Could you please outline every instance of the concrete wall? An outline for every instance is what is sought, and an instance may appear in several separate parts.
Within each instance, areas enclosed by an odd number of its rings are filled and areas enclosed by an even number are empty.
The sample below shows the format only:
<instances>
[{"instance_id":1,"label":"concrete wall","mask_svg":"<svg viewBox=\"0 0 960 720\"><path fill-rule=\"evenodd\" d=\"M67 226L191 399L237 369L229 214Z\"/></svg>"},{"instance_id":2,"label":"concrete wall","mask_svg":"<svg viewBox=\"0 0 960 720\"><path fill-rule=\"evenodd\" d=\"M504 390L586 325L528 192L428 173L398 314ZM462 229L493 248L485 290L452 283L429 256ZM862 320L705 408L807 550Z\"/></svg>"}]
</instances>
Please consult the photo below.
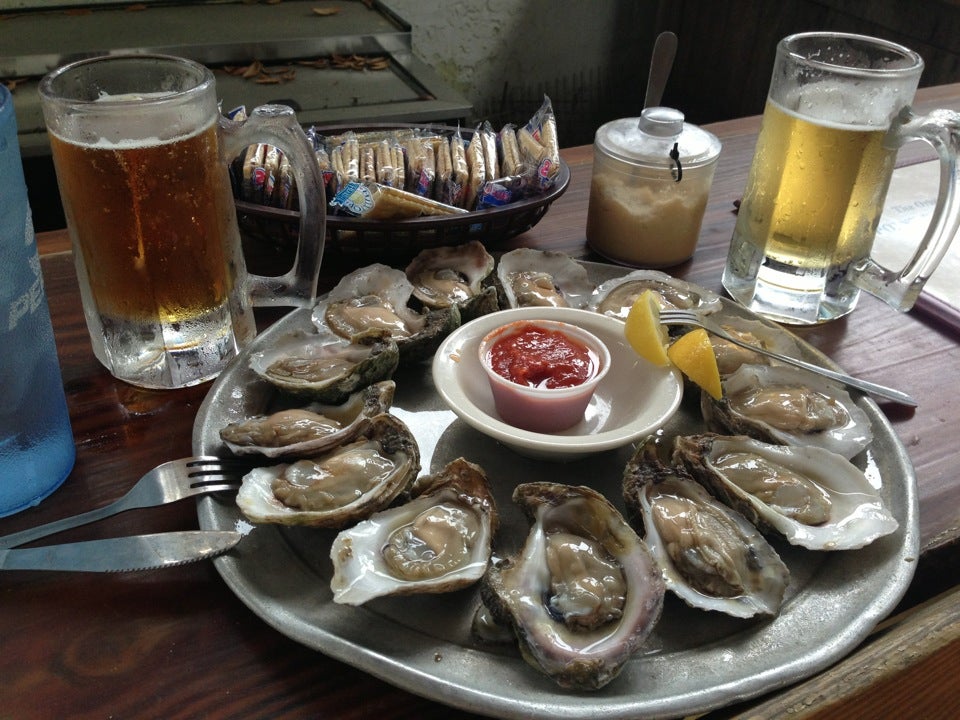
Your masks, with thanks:
<instances>
[{"instance_id":1,"label":"concrete wall","mask_svg":"<svg viewBox=\"0 0 960 720\"><path fill-rule=\"evenodd\" d=\"M474 105L476 120L489 119L496 127L506 122L525 122L548 94L557 112L561 146L591 142L596 128L610 118L639 115L645 90L648 60L654 37L657 0L386 0L384 4L411 25L414 51Z\"/></svg>"},{"instance_id":2,"label":"concrete wall","mask_svg":"<svg viewBox=\"0 0 960 720\"><path fill-rule=\"evenodd\" d=\"M412 25L414 51L473 103L477 117L497 123L525 121L547 93L554 103L562 147L592 142L594 130L609 119L639 115L646 86L650 54L656 35L663 30L673 30L679 37L678 56L662 102L683 111L690 123L700 124L762 112L777 40L791 33L809 30L836 30L869 34L900 42L919 52L927 63L921 86L960 81L960 0L618 0L382 0L386 5Z\"/></svg>"}]
</instances>

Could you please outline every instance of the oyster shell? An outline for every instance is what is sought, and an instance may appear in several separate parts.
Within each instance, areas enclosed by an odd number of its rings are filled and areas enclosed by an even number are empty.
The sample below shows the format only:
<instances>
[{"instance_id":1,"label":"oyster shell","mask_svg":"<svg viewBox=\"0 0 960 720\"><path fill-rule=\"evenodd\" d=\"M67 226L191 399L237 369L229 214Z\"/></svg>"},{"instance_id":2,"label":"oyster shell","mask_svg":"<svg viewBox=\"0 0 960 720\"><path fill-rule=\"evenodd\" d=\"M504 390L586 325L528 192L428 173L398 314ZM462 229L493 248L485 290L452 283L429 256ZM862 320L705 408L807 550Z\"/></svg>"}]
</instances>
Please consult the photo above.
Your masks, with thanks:
<instances>
[{"instance_id":1,"label":"oyster shell","mask_svg":"<svg viewBox=\"0 0 960 720\"><path fill-rule=\"evenodd\" d=\"M516 637L511 627L507 624L498 622L486 605L481 602L477 607L471 621L471 635L474 640L485 645L509 645L516 642Z\"/></svg>"},{"instance_id":2,"label":"oyster shell","mask_svg":"<svg viewBox=\"0 0 960 720\"><path fill-rule=\"evenodd\" d=\"M384 380L351 394L344 403L335 405L312 404L302 408L290 408L232 423L221 429L219 434L225 444L235 455L257 454L272 458L281 457L302 457L318 453L349 441L359 433L369 418L388 411L392 403L396 385L393 380Z\"/></svg>"},{"instance_id":3,"label":"oyster shell","mask_svg":"<svg viewBox=\"0 0 960 720\"><path fill-rule=\"evenodd\" d=\"M317 304L312 312L312 321L319 328L351 340L372 330L388 333L397 344L402 360L412 361L431 356L444 338L460 324L460 312L456 304L418 314L409 304L413 294L413 286L404 272L382 264L373 264L358 269L343 277L323 301Z\"/></svg>"},{"instance_id":4,"label":"oyster shell","mask_svg":"<svg viewBox=\"0 0 960 720\"><path fill-rule=\"evenodd\" d=\"M711 430L747 435L769 442L820 447L852 459L872 442L871 424L866 414L853 400L843 387L820 376L789 366L744 365L723 381L723 397L716 401L704 392L701 398L701 411Z\"/></svg>"},{"instance_id":5,"label":"oyster shell","mask_svg":"<svg viewBox=\"0 0 960 720\"><path fill-rule=\"evenodd\" d=\"M383 333L371 332L357 337L350 341L325 333L296 332L283 337L264 350L251 355L249 365L256 374L282 391L321 402L335 404L343 402L355 391L373 383L390 378L398 366L400 352L395 342Z\"/></svg>"},{"instance_id":6,"label":"oyster shell","mask_svg":"<svg viewBox=\"0 0 960 720\"><path fill-rule=\"evenodd\" d=\"M338 529L363 519L390 504L416 477L420 468L419 450L415 438L404 423L392 415L385 413L374 417L354 440L313 458L255 469L244 476L236 500L238 508L251 522L290 525L305 525Z\"/></svg>"},{"instance_id":7,"label":"oyster shell","mask_svg":"<svg viewBox=\"0 0 960 720\"><path fill-rule=\"evenodd\" d=\"M885 507L877 489L873 487L862 471L844 457L820 448L773 445L743 436L720 436L707 434L676 438L674 459L725 503L739 511L762 530L778 532L792 544L815 550L843 550L860 548L897 529L898 523Z\"/></svg>"},{"instance_id":8,"label":"oyster shell","mask_svg":"<svg viewBox=\"0 0 960 720\"><path fill-rule=\"evenodd\" d=\"M585 267L563 252L547 251L530 248L519 248L503 254L498 263L496 275L501 297L501 305L510 308L534 306L546 306L582 308L595 288L589 278Z\"/></svg>"},{"instance_id":9,"label":"oyster shell","mask_svg":"<svg viewBox=\"0 0 960 720\"><path fill-rule=\"evenodd\" d=\"M624 320L635 301L645 290L652 290L657 294L662 308L687 309L698 309L702 311L712 312L720 307L721 300L717 294L671 276L664 272L652 270L636 270L627 274L601 283L594 292L588 304L589 309Z\"/></svg>"},{"instance_id":10,"label":"oyster shell","mask_svg":"<svg viewBox=\"0 0 960 720\"><path fill-rule=\"evenodd\" d=\"M665 587L659 568L636 533L604 496L589 488L548 483L528 483L517 486L512 497L532 522L524 547L516 556L491 563L480 589L483 600L497 621L513 626L523 658L564 687L584 689L601 688L617 676L626 662L640 647L660 617Z\"/></svg>"},{"instance_id":11,"label":"oyster shell","mask_svg":"<svg viewBox=\"0 0 960 720\"><path fill-rule=\"evenodd\" d=\"M623 481L623 496L631 518L644 534L643 539L662 571L667 588L692 607L722 612L738 618L777 614L782 603L790 575L787 567L765 537L744 516L712 497L703 487L661 458L656 441L652 439L641 445L626 466Z\"/></svg>"},{"instance_id":12,"label":"oyster shell","mask_svg":"<svg viewBox=\"0 0 960 720\"><path fill-rule=\"evenodd\" d=\"M334 541L330 553L334 570L331 586L336 603L360 605L375 597L421 593L438 593L456 590L478 581L486 570L490 555L491 542L497 526L496 506L483 469L461 458L452 461L438 473L418 479L411 491L413 498L404 504L377 513L353 527L340 532Z\"/></svg>"},{"instance_id":13,"label":"oyster shell","mask_svg":"<svg viewBox=\"0 0 960 720\"><path fill-rule=\"evenodd\" d=\"M499 309L496 288L491 285L484 287L484 281L493 273L496 262L480 241L474 240L460 245L423 249L406 267L405 274L412 285L413 296L429 309L445 308L455 304L459 307L462 322Z\"/></svg>"}]
</instances>

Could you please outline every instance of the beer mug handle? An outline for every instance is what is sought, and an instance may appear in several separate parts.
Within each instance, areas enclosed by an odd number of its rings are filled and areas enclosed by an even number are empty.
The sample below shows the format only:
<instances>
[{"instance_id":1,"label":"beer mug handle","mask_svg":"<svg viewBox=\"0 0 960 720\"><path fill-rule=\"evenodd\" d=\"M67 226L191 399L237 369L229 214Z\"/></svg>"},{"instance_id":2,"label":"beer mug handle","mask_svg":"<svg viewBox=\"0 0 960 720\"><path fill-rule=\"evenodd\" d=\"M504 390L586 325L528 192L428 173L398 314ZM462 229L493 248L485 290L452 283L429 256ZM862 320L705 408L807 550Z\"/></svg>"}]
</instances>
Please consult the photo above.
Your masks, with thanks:
<instances>
[{"instance_id":1,"label":"beer mug handle","mask_svg":"<svg viewBox=\"0 0 960 720\"><path fill-rule=\"evenodd\" d=\"M314 149L298 122L293 109L280 105L264 105L254 109L245 122L236 122L221 116L220 123L223 156L227 161L243 153L248 146L259 143L271 144L280 149L289 159L299 197L299 239L293 266L286 274L275 277L248 275L248 288L252 304L263 306L282 306L311 307L316 299L318 280L325 242L326 204L324 185Z\"/></svg>"},{"instance_id":2,"label":"beer mug handle","mask_svg":"<svg viewBox=\"0 0 960 720\"><path fill-rule=\"evenodd\" d=\"M913 307L926 281L939 264L960 226L960 163L960 113L943 109L935 110L924 116L914 115L910 108L904 108L895 120L891 129L898 147L911 140L924 140L934 147L940 158L940 188L929 226L913 256L900 271L895 271L885 268L871 258L866 259L856 267L856 284L900 311L906 311Z\"/></svg>"}]
</instances>

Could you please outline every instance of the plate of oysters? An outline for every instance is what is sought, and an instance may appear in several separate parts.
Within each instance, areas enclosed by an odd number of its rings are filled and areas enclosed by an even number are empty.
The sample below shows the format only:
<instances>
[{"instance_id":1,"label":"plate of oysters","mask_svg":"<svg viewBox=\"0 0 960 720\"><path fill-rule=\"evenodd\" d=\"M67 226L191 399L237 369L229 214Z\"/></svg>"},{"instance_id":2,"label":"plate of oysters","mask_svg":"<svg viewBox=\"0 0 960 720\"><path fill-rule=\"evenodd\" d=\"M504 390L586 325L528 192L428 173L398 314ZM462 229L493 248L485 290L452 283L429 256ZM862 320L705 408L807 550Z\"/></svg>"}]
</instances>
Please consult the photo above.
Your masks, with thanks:
<instances>
[{"instance_id":1,"label":"plate of oysters","mask_svg":"<svg viewBox=\"0 0 960 720\"><path fill-rule=\"evenodd\" d=\"M713 314L727 329L784 352L831 366L829 359L787 331L706 290L663 274L574 260L561 253L522 249L492 259L480 243L425 250L404 269L375 264L355 270L313 308L294 310L262 334L214 383L195 420L193 443L195 454L247 457L254 465L236 496L203 497L197 504L202 529L246 529L249 533L234 551L213 561L225 582L262 620L290 638L408 691L474 713L515 718L658 718L687 716L748 699L810 676L850 653L897 604L911 579L919 547L915 477L905 450L874 402L807 373L715 344L724 392L718 401L686 382L678 408L649 436L569 462L524 456L460 419L437 392L430 362L445 337L473 317L536 303L562 304L622 318L642 290L653 289L664 304ZM622 402L644 402L625 392Z\"/></svg>"}]
</instances>

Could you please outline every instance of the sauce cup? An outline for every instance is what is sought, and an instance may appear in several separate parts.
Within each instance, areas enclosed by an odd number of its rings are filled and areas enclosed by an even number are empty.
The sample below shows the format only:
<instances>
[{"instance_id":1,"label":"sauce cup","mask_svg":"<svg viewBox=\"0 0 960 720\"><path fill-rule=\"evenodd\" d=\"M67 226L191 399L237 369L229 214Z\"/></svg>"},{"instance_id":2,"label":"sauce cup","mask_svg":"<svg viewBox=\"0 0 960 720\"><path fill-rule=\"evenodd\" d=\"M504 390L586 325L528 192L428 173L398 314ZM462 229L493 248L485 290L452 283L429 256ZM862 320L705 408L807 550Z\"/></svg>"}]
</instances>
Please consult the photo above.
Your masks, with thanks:
<instances>
[{"instance_id":1,"label":"sauce cup","mask_svg":"<svg viewBox=\"0 0 960 720\"><path fill-rule=\"evenodd\" d=\"M479 358L488 378L497 413L504 422L520 429L542 433L558 432L570 428L580 422L597 386L610 369L611 361L609 350L598 337L574 325L564 322L533 319L515 321L496 328L485 335L479 345ZM586 379L577 384L561 387L534 386L511 380L495 371L491 361L491 353L498 344L526 331L530 328L560 334L567 341L585 350L591 359L591 369Z\"/></svg>"}]
</instances>

